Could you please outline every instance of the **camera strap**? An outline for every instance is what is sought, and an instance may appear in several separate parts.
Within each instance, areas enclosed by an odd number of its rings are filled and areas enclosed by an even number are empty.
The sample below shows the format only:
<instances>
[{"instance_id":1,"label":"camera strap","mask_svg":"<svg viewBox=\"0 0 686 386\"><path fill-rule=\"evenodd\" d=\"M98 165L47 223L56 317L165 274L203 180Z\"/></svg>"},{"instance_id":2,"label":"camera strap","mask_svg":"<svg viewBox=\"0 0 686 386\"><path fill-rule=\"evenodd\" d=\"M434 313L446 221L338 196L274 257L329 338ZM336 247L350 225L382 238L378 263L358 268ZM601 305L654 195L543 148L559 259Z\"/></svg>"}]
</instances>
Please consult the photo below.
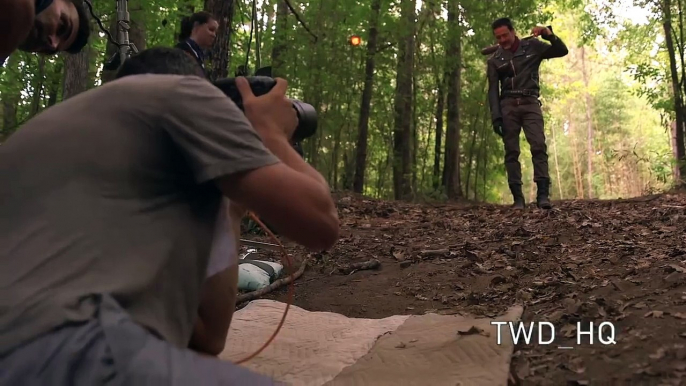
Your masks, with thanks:
<instances>
[{"instance_id":1,"label":"camera strap","mask_svg":"<svg viewBox=\"0 0 686 386\"><path fill-rule=\"evenodd\" d=\"M204 54L202 57L196 48L195 49L194 44L192 44L190 39L187 39L184 43L185 43L185 45L189 47L193 54L196 58L201 67L205 70L204 59Z\"/></svg>"},{"instance_id":2,"label":"camera strap","mask_svg":"<svg viewBox=\"0 0 686 386\"><path fill-rule=\"evenodd\" d=\"M189 42L188 39L185 43L191 50L198 60L200 60L200 57L198 53L192 46Z\"/></svg>"}]
</instances>

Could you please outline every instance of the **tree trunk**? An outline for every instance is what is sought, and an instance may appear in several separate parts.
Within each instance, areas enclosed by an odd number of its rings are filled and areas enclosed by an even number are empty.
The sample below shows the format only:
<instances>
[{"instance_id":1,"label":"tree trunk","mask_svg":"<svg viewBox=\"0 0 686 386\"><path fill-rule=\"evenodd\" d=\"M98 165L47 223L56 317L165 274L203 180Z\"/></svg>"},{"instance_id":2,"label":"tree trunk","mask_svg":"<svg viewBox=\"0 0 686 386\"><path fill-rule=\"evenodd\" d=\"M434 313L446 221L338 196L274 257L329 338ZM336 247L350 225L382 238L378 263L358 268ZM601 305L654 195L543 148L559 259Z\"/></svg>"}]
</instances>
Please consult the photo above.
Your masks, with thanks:
<instances>
[{"instance_id":1,"label":"tree trunk","mask_svg":"<svg viewBox=\"0 0 686 386\"><path fill-rule=\"evenodd\" d=\"M665 41L668 52L672 85L672 90L674 94L674 98L676 118L677 161L680 165L679 167L681 176L686 175L686 150L684 144L684 110L683 97L680 91L677 66L676 62L674 45L671 32L671 21L672 17L671 10L671 0L664 0L663 5L663 28L665 36ZM684 186L684 181L676 181L676 186Z\"/></svg>"},{"instance_id":2,"label":"tree trunk","mask_svg":"<svg viewBox=\"0 0 686 386\"><path fill-rule=\"evenodd\" d=\"M465 184L465 195L467 199L469 195L470 181L472 173L475 149L478 127L480 122L481 112L484 106L480 105L474 118L473 118L471 143L469 149L469 156L467 164L467 174ZM475 179L476 181L476 174Z\"/></svg>"},{"instance_id":3,"label":"tree trunk","mask_svg":"<svg viewBox=\"0 0 686 386\"><path fill-rule=\"evenodd\" d=\"M394 182L394 193L396 199L409 199L411 194L411 161L410 146L412 115L412 77L414 58L415 14L416 0L406 0L401 3L401 13L400 30L397 70L395 101L394 146L393 178Z\"/></svg>"},{"instance_id":4,"label":"tree trunk","mask_svg":"<svg viewBox=\"0 0 686 386\"><path fill-rule=\"evenodd\" d=\"M488 147L484 147L484 149L481 154L483 158L482 163L482 171L483 169L482 178L482 192L481 197L483 201L486 197L486 188L487 184L486 182L489 164L489 159L491 159L487 156L489 149ZM485 109L486 117L483 122L484 124L482 132L482 138L485 138L490 126L490 120L486 118L491 115ZM486 143L486 141L482 141L482 144Z\"/></svg>"},{"instance_id":5,"label":"tree trunk","mask_svg":"<svg viewBox=\"0 0 686 386\"><path fill-rule=\"evenodd\" d=\"M443 115L445 107L445 91L444 87L446 79L441 79L441 77L437 75L437 95L435 117L436 125L435 134L434 159L433 169L434 189L438 189L442 184L441 164L443 131Z\"/></svg>"},{"instance_id":6,"label":"tree trunk","mask_svg":"<svg viewBox=\"0 0 686 386\"><path fill-rule=\"evenodd\" d=\"M56 66L54 67L54 71L51 75L51 81L49 87L47 106L48 108L56 104L62 82L63 74L63 63L58 62Z\"/></svg>"},{"instance_id":7,"label":"tree trunk","mask_svg":"<svg viewBox=\"0 0 686 386\"><path fill-rule=\"evenodd\" d=\"M204 8L214 16L219 24L216 35L216 38L209 56L210 66L208 73L208 77L213 81L219 79L228 77L228 69L231 57L231 35L233 26L234 6L235 2L232 0L205 0Z\"/></svg>"},{"instance_id":8,"label":"tree trunk","mask_svg":"<svg viewBox=\"0 0 686 386\"><path fill-rule=\"evenodd\" d=\"M276 16L274 38L271 58L272 64L272 76L285 77L287 72L284 55L287 48L288 38L288 17L289 11L287 3L283 0L278 1Z\"/></svg>"},{"instance_id":9,"label":"tree trunk","mask_svg":"<svg viewBox=\"0 0 686 386\"><path fill-rule=\"evenodd\" d=\"M433 180L432 187L437 191L442 185L441 160L443 153L443 136L444 122L445 98L445 87L447 80L447 70L445 65L433 67L437 92L436 101L436 106L434 116L436 126L435 131L435 136L433 168L432 176ZM436 24L437 17L441 15L442 9L441 4L434 0L430 2L430 6L433 10L433 18L434 24L431 29L431 34L430 51L433 63L439 63L436 57L435 48L435 30L440 27Z\"/></svg>"},{"instance_id":10,"label":"tree trunk","mask_svg":"<svg viewBox=\"0 0 686 386\"><path fill-rule=\"evenodd\" d=\"M11 95L8 93L2 93L2 115L3 121L2 130L0 133L0 144L4 142L18 127L17 116L17 106L19 99L19 95Z\"/></svg>"},{"instance_id":11,"label":"tree trunk","mask_svg":"<svg viewBox=\"0 0 686 386\"><path fill-rule=\"evenodd\" d=\"M473 194L473 199L478 202L479 198L478 190L480 171L483 175L486 173L485 168L485 151L486 142L485 138L489 125L489 121L488 117L490 116L488 109L484 108L481 117L479 128L479 144L476 157L476 163L474 175ZM487 96L484 96L485 103L487 103ZM468 191L466 191L466 195L468 195Z\"/></svg>"},{"instance_id":12,"label":"tree trunk","mask_svg":"<svg viewBox=\"0 0 686 386\"><path fill-rule=\"evenodd\" d=\"M353 182L353 191L357 193L363 194L365 178L365 172L367 161L368 137L368 126L370 114L370 110L373 88L373 83L375 64L375 56L377 48L378 24L381 4L381 0L373 0L371 7L370 26L367 44L364 87L362 94L356 146L355 171Z\"/></svg>"},{"instance_id":13,"label":"tree trunk","mask_svg":"<svg viewBox=\"0 0 686 386\"><path fill-rule=\"evenodd\" d=\"M422 37L427 21L431 18L433 9L432 5L427 2L423 2L418 17L418 26L415 33L414 42L415 46L413 52L417 55L413 65L412 78L412 99L411 103L412 109L411 146L410 145L411 157L410 165L411 171L411 185L412 195L416 196L419 189L417 185L418 179L418 173L423 172L423 166L420 166L418 157L420 150L420 121L417 102L419 90L419 76L423 70L422 55Z\"/></svg>"},{"instance_id":14,"label":"tree trunk","mask_svg":"<svg viewBox=\"0 0 686 386\"><path fill-rule=\"evenodd\" d=\"M589 76L587 72L586 59L585 55L586 53L585 47L581 46L581 56L582 72L585 89L585 110L587 126L587 168L588 198L592 199L594 195L593 182L593 162L592 162L594 153L593 146L593 136L592 107L589 89Z\"/></svg>"},{"instance_id":15,"label":"tree trunk","mask_svg":"<svg viewBox=\"0 0 686 386\"><path fill-rule=\"evenodd\" d=\"M16 129L18 125L17 120L17 103L19 99L17 95L11 95L8 93L2 93L2 113L3 123L2 130L0 133L0 144L4 142Z\"/></svg>"},{"instance_id":16,"label":"tree trunk","mask_svg":"<svg viewBox=\"0 0 686 386\"><path fill-rule=\"evenodd\" d=\"M419 182L421 189L433 186L433 182L427 184L426 181L428 173L430 169L430 161L429 152L434 142L433 133L435 133L435 130L433 126L434 123L432 119L428 124L425 137L424 136L423 150L421 155L419 158L421 161L421 170L420 168L421 176Z\"/></svg>"},{"instance_id":17,"label":"tree trunk","mask_svg":"<svg viewBox=\"0 0 686 386\"><path fill-rule=\"evenodd\" d=\"M412 72L412 97L411 104L412 108L411 141L410 150L411 186L412 195L416 197L417 189L417 185L416 187L418 164L417 163L417 156L419 144L419 138L418 131L419 121L417 111L417 95L418 91L417 72L420 65L419 60L415 60L415 66ZM414 52L420 52L419 38L420 34L418 32L415 38L415 45Z\"/></svg>"},{"instance_id":18,"label":"tree trunk","mask_svg":"<svg viewBox=\"0 0 686 386\"><path fill-rule=\"evenodd\" d=\"M563 200L563 195L561 185L562 178L561 180L558 158L557 144L556 133L556 125L551 125L551 131L553 143L553 149L555 165L556 175L556 181L558 186L559 198Z\"/></svg>"},{"instance_id":19,"label":"tree trunk","mask_svg":"<svg viewBox=\"0 0 686 386\"><path fill-rule=\"evenodd\" d=\"M678 147L677 124L675 120L670 124L671 142L673 155L675 160L679 160ZM679 165L675 164L673 168L672 176L673 174L673 180L676 182L680 181L681 177Z\"/></svg>"},{"instance_id":20,"label":"tree trunk","mask_svg":"<svg viewBox=\"0 0 686 386\"><path fill-rule=\"evenodd\" d=\"M45 67L46 57L41 55L38 59L38 68L36 73L34 76L34 83L33 88L34 90L32 103L31 108L31 116L36 115L41 109L41 103L42 99L45 76Z\"/></svg>"},{"instance_id":21,"label":"tree trunk","mask_svg":"<svg viewBox=\"0 0 686 386\"><path fill-rule=\"evenodd\" d=\"M80 53L73 55L66 55L65 60L65 66L63 84L63 89L62 100L65 100L71 97L87 90L89 86L88 82L89 76L88 78L90 59L90 46L83 49Z\"/></svg>"},{"instance_id":22,"label":"tree trunk","mask_svg":"<svg viewBox=\"0 0 686 386\"><path fill-rule=\"evenodd\" d=\"M271 4L271 1L265 0L263 8L264 14L263 19L266 18L266 24L263 31L268 33L262 34L261 41L261 52L269 52L269 55L273 54L272 50L273 48L274 37L272 33L273 27L275 20L275 13Z\"/></svg>"},{"instance_id":23,"label":"tree trunk","mask_svg":"<svg viewBox=\"0 0 686 386\"><path fill-rule=\"evenodd\" d=\"M571 144L573 160L573 166L575 182L576 198L584 198L583 182L580 163L577 146L577 137L575 128L572 119L568 120L569 128L569 132L571 139Z\"/></svg>"},{"instance_id":24,"label":"tree trunk","mask_svg":"<svg viewBox=\"0 0 686 386\"><path fill-rule=\"evenodd\" d=\"M446 147L444 167L444 184L446 188L446 193L449 199L457 199L462 197L460 170L460 130L459 107L461 91L461 29L459 25L459 4L454 1L448 1L448 39L446 61L446 65L449 70L448 81L447 106L447 120Z\"/></svg>"}]
</instances>

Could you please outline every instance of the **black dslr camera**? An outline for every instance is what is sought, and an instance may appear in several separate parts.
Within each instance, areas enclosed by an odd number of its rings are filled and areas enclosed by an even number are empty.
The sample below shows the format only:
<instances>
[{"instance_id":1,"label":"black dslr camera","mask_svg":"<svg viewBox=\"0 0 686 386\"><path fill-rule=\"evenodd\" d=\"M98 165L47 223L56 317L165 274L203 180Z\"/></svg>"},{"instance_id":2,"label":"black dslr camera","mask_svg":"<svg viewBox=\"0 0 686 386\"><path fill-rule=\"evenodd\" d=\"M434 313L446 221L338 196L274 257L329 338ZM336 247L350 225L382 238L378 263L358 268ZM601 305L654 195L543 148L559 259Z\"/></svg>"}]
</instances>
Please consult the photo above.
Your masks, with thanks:
<instances>
[{"instance_id":1,"label":"black dslr camera","mask_svg":"<svg viewBox=\"0 0 686 386\"><path fill-rule=\"evenodd\" d=\"M298 100L291 99L292 104L297 114L299 122L291 140L295 145L299 145L299 142L310 137L316 133L317 125L317 113L313 106ZM254 95L259 96L268 93L276 84L276 80L269 76L245 76ZM215 81L214 85L227 95L243 111L242 97L235 84L235 78L226 78Z\"/></svg>"}]
</instances>

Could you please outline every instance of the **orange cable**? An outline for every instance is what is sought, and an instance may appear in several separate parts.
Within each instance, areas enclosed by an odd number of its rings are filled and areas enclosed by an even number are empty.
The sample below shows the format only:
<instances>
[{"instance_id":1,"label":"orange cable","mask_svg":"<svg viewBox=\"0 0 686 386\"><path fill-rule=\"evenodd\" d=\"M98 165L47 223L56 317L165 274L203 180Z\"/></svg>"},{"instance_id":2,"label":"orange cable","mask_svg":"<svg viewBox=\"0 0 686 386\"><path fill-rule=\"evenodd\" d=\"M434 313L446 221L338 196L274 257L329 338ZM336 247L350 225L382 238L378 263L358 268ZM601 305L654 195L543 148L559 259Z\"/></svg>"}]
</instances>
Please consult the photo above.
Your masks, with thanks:
<instances>
[{"instance_id":1,"label":"orange cable","mask_svg":"<svg viewBox=\"0 0 686 386\"><path fill-rule=\"evenodd\" d=\"M252 220L256 222L271 238L280 248L282 253L281 259L285 266L287 266L290 272L290 280L288 294L285 311L284 312L281 320L275 331L267 341L254 353L234 363L236 364L241 364L246 362L260 354L275 338L285 322L288 311L290 306L293 302L295 289L294 284L294 276L295 272L292 267L292 262L281 242L276 237L259 219L254 213L250 212L248 214Z\"/></svg>"}]
</instances>

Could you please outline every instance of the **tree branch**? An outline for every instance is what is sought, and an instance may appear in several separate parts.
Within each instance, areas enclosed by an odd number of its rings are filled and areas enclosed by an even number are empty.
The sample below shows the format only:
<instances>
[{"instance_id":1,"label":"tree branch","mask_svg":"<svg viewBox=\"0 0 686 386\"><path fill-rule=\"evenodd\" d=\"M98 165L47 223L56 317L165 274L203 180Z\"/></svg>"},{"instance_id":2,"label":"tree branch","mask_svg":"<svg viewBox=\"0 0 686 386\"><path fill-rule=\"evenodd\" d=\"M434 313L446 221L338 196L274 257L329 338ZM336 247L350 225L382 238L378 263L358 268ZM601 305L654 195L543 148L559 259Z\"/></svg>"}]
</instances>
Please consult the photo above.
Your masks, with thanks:
<instances>
[{"instance_id":1,"label":"tree branch","mask_svg":"<svg viewBox=\"0 0 686 386\"><path fill-rule=\"evenodd\" d=\"M305 30L314 38L314 42L317 42L318 38L307 26L304 22L301 17L291 4L289 0L282 0L285 2L289 9L295 16L298 21Z\"/></svg>"},{"instance_id":2,"label":"tree branch","mask_svg":"<svg viewBox=\"0 0 686 386\"><path fill-rule=\"evenodd\" d=\"M379 46L376 51L376 53L378 53L382 51L391 47L393 47L394 44L389 42L382 46Z\"/></svg>"}]
</instances>

